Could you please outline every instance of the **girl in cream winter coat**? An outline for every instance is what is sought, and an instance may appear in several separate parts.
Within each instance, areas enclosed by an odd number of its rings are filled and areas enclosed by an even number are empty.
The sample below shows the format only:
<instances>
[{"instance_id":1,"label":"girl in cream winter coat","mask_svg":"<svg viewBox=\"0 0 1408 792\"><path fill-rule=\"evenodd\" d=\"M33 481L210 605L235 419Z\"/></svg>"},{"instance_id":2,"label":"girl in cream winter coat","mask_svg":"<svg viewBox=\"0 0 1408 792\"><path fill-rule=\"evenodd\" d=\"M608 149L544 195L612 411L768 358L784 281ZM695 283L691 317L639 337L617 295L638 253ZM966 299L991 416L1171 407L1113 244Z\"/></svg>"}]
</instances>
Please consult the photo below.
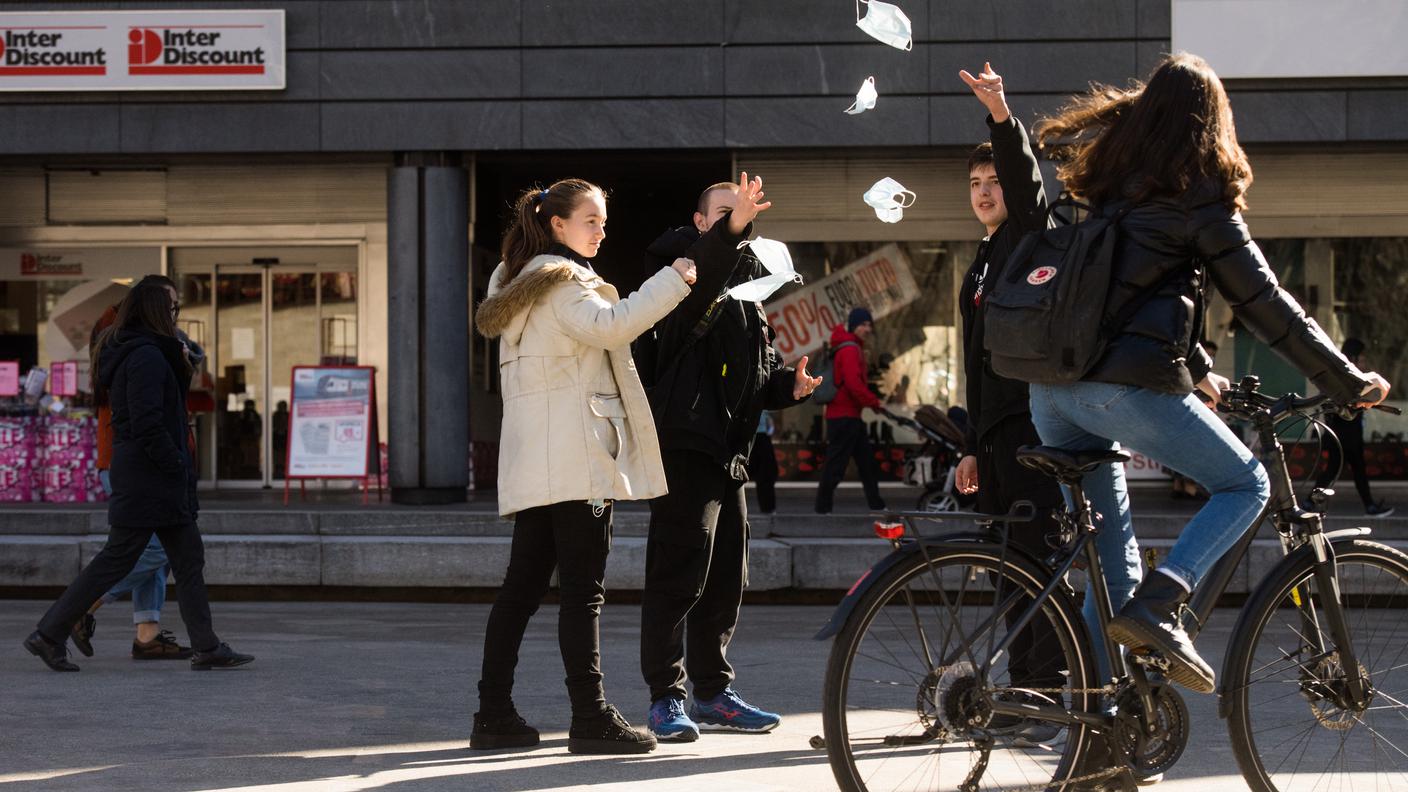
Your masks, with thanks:
<instances>
[{"instance_id":1,"label":"girl in cream winter coat","mask_svg":"<svg viewBox=\"0 0 1408 792\"><path fill-rule=\"evenodd\" d=\"M488 296L475 315L479 333L500 339L500 372L504 405L498 476L499 511L515 520L509 567L486 628L479 711L475 716L471 746L486 749L537 745L539 734L518 715L511 699L513 676L524 631L557 568L560 581L559 639L572 709L568 750L578 753L641 753L655 748L654 738L630 726L614 707L606 704L600 667L597 623L603 599L612 501L654 498L667 490L651 412L629 351L630 342L670 312L688 293L694 278L694 264L683 258L649 278L638 291L623 299L589 265L605 235L606 209L603 191L588 182L571 179L520 195L503 248L503 260L491 277Z\"/></svg>"}]
</instances>

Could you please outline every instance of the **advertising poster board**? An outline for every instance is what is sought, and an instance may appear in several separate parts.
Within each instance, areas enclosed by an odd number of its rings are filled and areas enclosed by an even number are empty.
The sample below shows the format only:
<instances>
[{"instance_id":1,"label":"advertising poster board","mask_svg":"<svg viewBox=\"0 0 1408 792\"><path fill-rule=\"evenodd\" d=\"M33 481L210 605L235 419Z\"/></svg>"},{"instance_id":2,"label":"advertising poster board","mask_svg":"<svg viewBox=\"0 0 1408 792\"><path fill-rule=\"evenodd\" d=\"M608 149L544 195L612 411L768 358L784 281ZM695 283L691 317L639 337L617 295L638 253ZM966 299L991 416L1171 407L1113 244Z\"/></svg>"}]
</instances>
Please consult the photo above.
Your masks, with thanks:
<instances>
[{"instance_id":1,"label":"advertising poster board","mask_svg":"<svg viewBox=\"0 0 1408 792\"><path fill-rule=\"evenodd\" d=\"M323 479L362 478L380 471L376 411L374 367L358 366L297 366L292 369L285 484L285 501L289 481L296 479Z\"/></svg>"}]
</instances>

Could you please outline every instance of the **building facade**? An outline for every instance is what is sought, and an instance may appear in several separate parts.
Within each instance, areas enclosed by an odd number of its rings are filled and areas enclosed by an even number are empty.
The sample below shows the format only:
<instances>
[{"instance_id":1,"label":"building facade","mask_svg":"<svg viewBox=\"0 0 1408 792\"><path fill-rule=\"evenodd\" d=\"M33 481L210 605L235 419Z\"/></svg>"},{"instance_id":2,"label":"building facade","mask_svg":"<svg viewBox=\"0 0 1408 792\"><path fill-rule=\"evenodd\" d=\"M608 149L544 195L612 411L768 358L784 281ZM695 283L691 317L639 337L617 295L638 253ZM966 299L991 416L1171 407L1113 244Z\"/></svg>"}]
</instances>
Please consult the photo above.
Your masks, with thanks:
<instances>
[{"instance_id":1,"label":"building facade","mask_svg":"<svg viewBox=\"0 0 1408 792\"><path fill-rule=\"evenodd\" d=\"M599 269L625 291L640 282L643 247L667 227L688 223L698 191L741 170L762 175L773 207L758 225L760 234L787 242L806 285L787 287L769 307L786 353L815 355L835 318L824 303L884 302L870 354L881 389L895 407L962 404L963 387L955 295L982 232L967 206L965 153L985 136L983 113L956 73L990 61L1006 80L1011 107L1028 124L1092 81L1117 84L1145 75L1172 46L1211 40L1207 0L997 0L976 6L915 0L900 3L913 23L913 50L889 48L858 31L851 3L802 0L664 2L509 0L290 0L286 2L9 3L2 11L282 10L284 87L252 90L7 89L0 98L0 355L23 370L86 357L87 329L131 277L163 272L181 286L181 327L209 351L210 410L197 416L203 478L213 487L277 486L284 476L292 366L350 363L375 367L381 432L390 444L390 481L400 500L430 502L461 499L469 479L465 445L474 441L479 484L491 484L499 412L494 347L471 334L470 308L484 293L511 201L518 190L571 175L594 180L610 190L610 222ZM1408 67L1383 75L1280 76L1272 70L1228 80L1240 135L1257 173L1247 220L1285 283L1337 339L1356 334L1369 343L1368 363L1398 383L1408 374L1408 323L1399 302L1408 274ZM1211 312L1221 371L1259 373L1272 387L1304 389L1306 384L1238 329L1223 306ZM900 223L880 223L860 194L887 175L917 194ZM780 442L804 447L819 438L820 411L806 406L779 417ZM1368 429L1402 473L1401 424L1375 414ZM861 82L872 75L881 96L875 110L843 115ZM1390 3L1375 2L1381 26L1408 26ZM1245 45L1286 61L1272 40L1249 33Z\"/></svg>"}]
</instances>

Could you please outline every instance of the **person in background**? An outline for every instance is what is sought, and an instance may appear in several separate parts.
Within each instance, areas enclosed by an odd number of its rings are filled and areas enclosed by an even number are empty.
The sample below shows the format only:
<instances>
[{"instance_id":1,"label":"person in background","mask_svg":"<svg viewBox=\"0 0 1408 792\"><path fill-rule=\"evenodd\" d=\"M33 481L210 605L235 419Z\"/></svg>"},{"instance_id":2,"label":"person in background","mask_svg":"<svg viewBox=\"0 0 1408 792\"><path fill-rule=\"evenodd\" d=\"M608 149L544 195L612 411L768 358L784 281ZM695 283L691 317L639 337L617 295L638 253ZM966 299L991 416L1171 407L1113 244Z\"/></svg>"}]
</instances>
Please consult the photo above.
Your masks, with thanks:
<instances>
[{"instance_id":1,"label":"person in background","mask_svg":"<svg viewBox=\"0 0 1408 792\"><path fill-rule=\"evenodd\" d=\"M101 386L108 391L112 413L113 447L109 512L110 535L104 547L49 609L23 645L54 671L76 671L80 668L68 660L66 646L73 627L95 600L132 571L156 533L172 564L182 618L196 650L189 660L193 669L231 668L252 662L254 657L233 651L213 630L204 578L203 545L197 523L196 477L190 452L185 402L193 371L186 345L178 338L175 321L180 308L167 279L155 275L137 282L120 305L115 322L100 338L95 371Z\"/></svg>"},{"instance_id":2,"label":"person in background","mask_svg":"<svg viewBox=\"0 0 1408 792\"><path fill-rule=\"evenodd\" d=\"M172 631L160 629L160 615L165 602L169 561L158 537L154 533L133 570L93 604L73 626L70 636L76 648L86 657L93 657L92 638L96 630L96 612L104 605L116 601L129 592L132 596L135 633L130 655L136 660L169 659L188 659L193 652L187 647L181 646ZM98 420L96 465L103 490L108 496L112 495L110 471L113 445L112 414L108 392L95 375L92 384ZM101 315L90 336L90 371L96 372L103 332L116 321L118 306L113 305ZM173 301L179 301L173 284L168 287Z\"/></svg>"},{"instance_id":3,"label":"person in background","mask_svg":"<svg viewBox=\"0 0 1408 792\"><path fill-rule=\"evenodd\" d=\"M1362 411L1351 420L1346 420L1336 415L1327 416L1326 423L1339 440L1338 444L1330 440L1324 443L1325 463L1316 479L1316 487L1326 487L1334 483L1335 476L1347 465L1352 473L1355 487L1363 505L1365 515L1374 518L1385 518L1394 514L1394 508L1372 498L1366 466L1364 440L1364 416ZM1350 362L1359 367L1366 347L1362 340L1349 336L1342 344L1341 351Z\"/></svg>"},{"instance_id":4,"label":"person in background","mask_svg":"<svg viewBox=\"0 0 1408 792\"><path fill-rule=\"evenodd\" d=\"M748 466L749 477L756 483L755 491L759 506L759 512L763 514L772 514L776 507L776 483L778 476L777 462L772 438L775 433L775 423L770 412L765 410L760 415L754 444L750 454Z\"/></svg>"},{"instance_id":5,"label":"person in background","mask_svg":"<svg viewBox=\"0 0 1408 792\"><path fill-rule=\"evenodd\" d=\"M881 400L869 387L863 346L874 330L873 318L869 310L858 306L850 311L845 326L837 325L832 332L830 343L832 349L836 396L825 408L827 446L824 463L816 494L815 513L826 514L832 512L834 491L844 477L850 461L855 460L869 508L873 511L884 511L887 507L879 491L877 466L862 415L862 409L881 410Z\"/></svg>"}]
</instances>

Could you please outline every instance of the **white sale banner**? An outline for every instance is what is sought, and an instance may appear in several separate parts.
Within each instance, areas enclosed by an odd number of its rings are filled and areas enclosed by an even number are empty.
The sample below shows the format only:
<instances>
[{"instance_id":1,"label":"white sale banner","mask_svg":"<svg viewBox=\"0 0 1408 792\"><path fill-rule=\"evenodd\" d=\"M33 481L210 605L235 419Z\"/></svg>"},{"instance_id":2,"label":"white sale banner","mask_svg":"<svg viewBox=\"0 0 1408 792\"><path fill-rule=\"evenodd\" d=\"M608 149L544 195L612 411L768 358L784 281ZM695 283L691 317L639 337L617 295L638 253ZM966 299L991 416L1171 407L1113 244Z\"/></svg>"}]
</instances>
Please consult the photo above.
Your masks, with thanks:
<instances>
[{"instance_id":1,"label":"white sale banner","mask_svg":"<svg viewBox=\"0 0 1408 792\"><path fill-rule=\"evenodd\" d=\"M844 321L852 307L865 306L877 320L914 301L920 293L906 257L898 245L891 243L845 266L826 278L809 284L765 305L768 320L777 332L776 345L785 360L793 361L818 349L829 340L832 329Z\"/></svg>"}]
</instances>

